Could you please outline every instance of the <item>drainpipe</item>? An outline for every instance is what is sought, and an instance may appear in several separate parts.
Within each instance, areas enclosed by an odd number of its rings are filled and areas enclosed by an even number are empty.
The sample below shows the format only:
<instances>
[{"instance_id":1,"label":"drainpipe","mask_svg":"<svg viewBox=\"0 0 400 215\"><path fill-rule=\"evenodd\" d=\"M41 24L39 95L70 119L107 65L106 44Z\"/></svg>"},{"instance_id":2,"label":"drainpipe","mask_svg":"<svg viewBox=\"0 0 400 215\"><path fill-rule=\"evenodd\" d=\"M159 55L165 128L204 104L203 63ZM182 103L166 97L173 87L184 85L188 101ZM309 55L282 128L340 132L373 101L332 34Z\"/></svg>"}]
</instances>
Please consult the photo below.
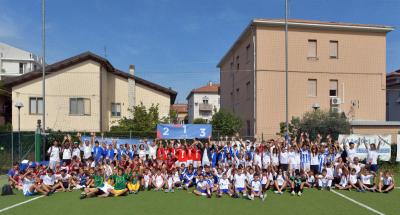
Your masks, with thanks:
<instances>
[{"instance_id":1,"label":"drainpipe","mask_svg":"<svg viewBox=\"0 0 400 215\"><path fill-rule=\"evenodd\" d=\"M135 79L133 78L128 78L128 98L129 108L133 108L136 104L135 89ZM129 68L129 74L133 76L135 75L135 67L134 65L130 65ZM133 118L133 115L130 116Z\"/></svg>"},{"instance_id":2,"label":"drainpipe","mask_svg":"<svg viewBox=\"0 0 400 215\"><path fill-rule=\"evenodd\" d=\"M256 135L256 114L257 109L256 106L257 102L256 101L257 96L256 87L256 28L254 25L252 29L253 31L252 39L253 45L253 95L254 93L253 98L253 137L257 136Z\"/></svg>"}]
</instances>

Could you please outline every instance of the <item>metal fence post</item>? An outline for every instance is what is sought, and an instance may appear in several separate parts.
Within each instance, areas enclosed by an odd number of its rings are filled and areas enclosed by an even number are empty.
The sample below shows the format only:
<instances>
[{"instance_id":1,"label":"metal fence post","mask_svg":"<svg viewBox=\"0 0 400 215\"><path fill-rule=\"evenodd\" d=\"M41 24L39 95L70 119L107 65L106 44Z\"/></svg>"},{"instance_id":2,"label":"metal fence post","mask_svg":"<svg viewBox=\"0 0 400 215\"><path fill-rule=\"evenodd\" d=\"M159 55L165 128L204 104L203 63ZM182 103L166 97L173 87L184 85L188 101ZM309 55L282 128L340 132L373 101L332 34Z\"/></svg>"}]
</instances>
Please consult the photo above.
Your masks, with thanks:
<instances>
[{"instance_id":1,"label":"metal fence post","mask_svg":"<svg viewBox=\"0 0 400 215\"><path fill-rule=\"evenodd\" d=\"M13 149L14 151L13 136L13 128L11 128L11 161L12 159L11 168L13 166L14 162L14 153Z\"/></svg>"}]
</instances>

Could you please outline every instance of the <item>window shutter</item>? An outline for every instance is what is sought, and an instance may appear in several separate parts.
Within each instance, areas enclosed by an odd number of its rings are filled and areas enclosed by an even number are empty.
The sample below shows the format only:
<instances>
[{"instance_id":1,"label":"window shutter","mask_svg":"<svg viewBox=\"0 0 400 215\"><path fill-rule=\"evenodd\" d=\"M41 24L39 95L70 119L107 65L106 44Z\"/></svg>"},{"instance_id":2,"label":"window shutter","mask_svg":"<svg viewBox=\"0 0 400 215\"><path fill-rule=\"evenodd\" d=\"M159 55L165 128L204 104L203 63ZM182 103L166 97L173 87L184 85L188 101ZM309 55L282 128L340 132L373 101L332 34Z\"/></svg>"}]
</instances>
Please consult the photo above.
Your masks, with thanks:
<instances>
[{"instance_id":1,"label":"window shutter","mask_svg":"<svg viewBox=\"0 0 400 215\"><path fill-rule=\"evenodd\" d=\"M330 57L337 58L338 56L338 42L336 41L330 41Z\"/></svg>"}]
</instances>

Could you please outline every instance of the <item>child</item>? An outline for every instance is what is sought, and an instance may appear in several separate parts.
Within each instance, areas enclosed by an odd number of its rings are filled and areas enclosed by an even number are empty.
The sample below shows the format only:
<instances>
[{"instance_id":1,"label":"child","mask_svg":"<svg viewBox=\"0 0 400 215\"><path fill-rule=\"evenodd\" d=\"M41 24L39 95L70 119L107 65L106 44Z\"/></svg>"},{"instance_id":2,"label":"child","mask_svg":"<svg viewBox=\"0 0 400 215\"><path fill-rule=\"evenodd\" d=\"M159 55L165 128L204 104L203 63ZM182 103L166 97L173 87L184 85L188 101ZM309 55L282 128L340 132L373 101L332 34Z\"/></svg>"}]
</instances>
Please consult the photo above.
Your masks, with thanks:
<instances>
[{"instance_id":1,"label":"child","mask_svg":"<svg viewBox=\"0 0 400 215\"><path fill-rule=\"evenodd\" d=\"M149 190L151 187L151 179L152 177L150 171L147 169L145 169L145 170L142 177L141 182L142 187L145 189Z\"/></svg>"},{"instance_id":2,"label":"child","mask_svg":"<svg viewBox=\"0 0 400 215\"><path fill-rule=\"evenodd\" d=\"M49 192L47 192L40 188L41 187L36 184L36 181L33 175L31 170L28 170L25 174L21 176L22 181L23 185L22 191L24 196L32 196L36 194L37 193L48 196L49 194Z\"/></svg>"},{"instance_id":3,"label":"child","mask_svg":"<svg viewBox=\"0 0 400 215\"><path fill-rule=\"evenodd\" d=\"M265 193L265 197L262 192L262 186L259 175L255 173L254 178L250 183L251 191L251 193L248 198L251 200L254 200L254 197L260 197L262 201L264 201L266 196L266 194Z\"/></svg>"},{"instance_id":4,"label":"child","mask_svg":"<svg viewBox=\"0 0 400 215\"><path fill-rule=\"evenodd\" d=\"M378 188L378 192L382 193L387 193L394 189L395 183L394 185L394 180L393 176L390 172L386 170L384 173L380 172L380 178Z\"/></svg>"},{"instance_id":5,"label":"child","mask_svg":"<svg viewBox=\"0 0 400 215\"><path fill-rule=\"evenodd\" d=\"M174 179L174 175L170 170L167 174L166 181L166 187L165 191L166 193L170 192L173 193L174 191L175 186Z\"/></svg>"},{"instance_id":6,"label":"child","mask_svg":"<svg viewBox=\"0 0 400 215\"><path fill-rule=\"evenodd\" d=\"M154 175L153 181L154 191L162 191L163 188L165 184L165 179L163 175L162 174L160 169L157 169L157 171L156 175Z\"/></svg>"},{"instance_id":7,"label":"child","mask_svg":"<svg viewBox=\"0 0 400 215\"><path fill-rule=\"evenodd\" d=\"M307 177L306 175L307 179L304 185L305 187L312 188L315 186L315 182L314 171L312 170L310 170L307 175Z\"/></svg>"},{"instance_id":8,"label":"child","mask_svg":"<svg viewBox=\"0 0 400 215\"><path fill-rule=\"evenodd\" d=\"M128 176L129 181L127 185L128 191L129 189L129 193L132 193L137 194L139 190L140 186L139 177L139 173L138 175L137 171L131 171L129 175Z\"/></svg>"},{"instance_id":9,"label":"child","mask_svg":"<svg viewBox=\"0 0 400 215\"><path fill-rule=\"evenodd\" d=\"M327 174L327 169L323 169L321 175L318 176L318 189L321 190L326 188L329 192L332 184L333 177Z\"/></svg>"},{"instance_id":10,"label":"child","mask_svg":"<svg viewBox=\"0 0 400 215\"><path fill-rule=\"evenodd\" d=\"M219 179L218 184L218 192L217 196L218 198L222 197L223 194L229 194L227 195L232 196L231 187L231 185L226 173L223 173L222 178Z\"/></svg>"},{"instance_id":11,"label":"child","mask_svg":"<svg viewBox=\"0 0 400 215\"><path fill-rule=\"evenodd\" d=\"M361 171L359 182L361 189L362 193L363 192L366 190L373 192L375 191L376 187L374 183L373 184L374 178L374 172L368 172L366 168L363 168Z\"/></svg>"},{"instance_id":12,"label":"child","mask_svg":"<svg viewBox=\"0 0 400 215\"><path fill-rule=\"evenodd\" d=\"M345 167L343 170L343 172L340 178L340 182L337 184L335 184L335 187L340 190L350 190L352 187L353 186L349 184L349 176L348 171Z\"/></svg>"},{"instance_id":13,"label":"child","mask_svg":"<svg viewBox=\"0 0 400 215\"><path fill-rule=\"evenodd\" d=\"M123 173L123 169L122 168L118 168L118 174L111 177L113 182L114 187L112 188L108 188L108 190L107 191L115 196L115 197L123 195L126 195L128 191L127 186L126 188L128 178L126 174Z\"/></svg>"},{"instance_id":14,"label":"child","mask_svg":"<svg viewBox=\"0 0 400 215\"><path fill-rule=\"evenodd\" d=\"M46 192L50 194L55 192L56 189L60 187L60 184L56 183L58 184L55 183L55 177L52 170L50 168L45 175L41 176L41 179L43 182L41 186L41 189Z\"/></svg>"},{"instance_id":15,"label":"child","mask_svg":"<svg viewBox=\"0 0 400 215\"><path fill-rule=\"evenodd\" d=\"M353 188L358 191L361 191L361 187L359 185L358 181L357 170L353 168L350 173L349 178L349 185L351 186L350 189Z\"/></svg>"},{"instance_id":16,"label":"child","mask_svg":"<svg viewBox=\"0 0 400 215\"><path fill-rule=\"evenodd\" d=\"M239 167L237 174L234 175L234 180L235 194L231 197L238 198L239 198L239 194L242 193L245 198L247 194L246 191L246 181L247 177L246 176L243 172L243 168L241 167Z\"/></svg>"},{"instance_id":17,"label":"child","mask_svg":"<svg viewBox=\"0 0 400 215\"><path fill-rule=\"evenodd\" d=\"M295 195L297 193L298 196L301 196L302 194L305 182L305 177L304 177L301 175L299 170L295 170L295 175L291 177L290 176L291 184L291 195Z\"/></svg>"},{"instance_id":18,"label":"child","mask_svg":"<svg viewBox=\"0 0 400 215\"><path fill-rule=\"evenodd\" d=\"M91 176L91 180L89 180L89 184L88 185L81 194L80 199L95 197L97 196L102 197L106 197L110 194L109 193L108 189L113 187L109 185L110 184L104 182L105 180L103 175L102 175L100 170L96 170L94 174ZM93 173L93 170L89 170L92 171Z\"/></svg>"},{"instance_id":19,"label":"child","mask_svg":"<svg viewBox=\"0 0 400 215\"><path fill-rule=\"evenodd\" d=\"M194 190L193 191L194 194L200 196L208 196L206 197L211 198L211 192L209 188L209 186L206 180L204 180L204 176L201 174L197 177L199 177L199 179L196 186L196 189Z\"/></svg>"},{"instance_id":20,"label":"child","mask_svg":"<svg viewBox=\"0 0 400 215\"><path fill-rule=\"evenodd\" d=\"M287 177L286 175L280 167L278 171L278 172L274 177L274 185L275 189L274 193L279 194L283 194L284 190L286 189L287 183Z\"/></svg>"}]
</instances>

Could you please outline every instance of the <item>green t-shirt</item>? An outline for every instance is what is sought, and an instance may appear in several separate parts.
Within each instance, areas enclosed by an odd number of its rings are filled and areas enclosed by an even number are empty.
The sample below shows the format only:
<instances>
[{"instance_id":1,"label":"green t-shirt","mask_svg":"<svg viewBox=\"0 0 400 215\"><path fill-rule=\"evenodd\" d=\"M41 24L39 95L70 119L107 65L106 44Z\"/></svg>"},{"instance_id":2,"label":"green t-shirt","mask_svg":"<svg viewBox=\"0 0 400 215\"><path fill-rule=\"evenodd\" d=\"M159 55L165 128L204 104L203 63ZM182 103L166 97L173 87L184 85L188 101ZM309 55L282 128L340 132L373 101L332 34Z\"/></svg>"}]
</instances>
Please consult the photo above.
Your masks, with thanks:
<instances>
[{"instance_id":1,"label":"green t-shirt","mask_svg":"<svg viewBox=\"0 0 400 215\"><path fill-rule=\"evenodd\" d=\"M135 173L131 172L128 177L129 178L131 178L131 182L132 184L136 184L138 181L138 173Z\"/></svg>"},{"instance_id":2,"label":"green t-shirt","mask_svg":"<svg viewBox=\"0 0 400 215\"><path fill-rule=\"evenodd\" d=\"M101 187L105 186L104 185L103 178L102 176L94 175L93 177L94 181L94 185L96 188Z\"/></svg>"},{"instance_id":3,"label":"green t-shirt","mask_svg":"<svg viewBox=\"0 0 400 215\"><path fill-rule=\"evenodd\" d=\"M127 176L124 174L120 176L116 175L115 175L113 179L114 181L114 189L117 190L121 190L126 188Z\"/></svg>"}]
</instances>

